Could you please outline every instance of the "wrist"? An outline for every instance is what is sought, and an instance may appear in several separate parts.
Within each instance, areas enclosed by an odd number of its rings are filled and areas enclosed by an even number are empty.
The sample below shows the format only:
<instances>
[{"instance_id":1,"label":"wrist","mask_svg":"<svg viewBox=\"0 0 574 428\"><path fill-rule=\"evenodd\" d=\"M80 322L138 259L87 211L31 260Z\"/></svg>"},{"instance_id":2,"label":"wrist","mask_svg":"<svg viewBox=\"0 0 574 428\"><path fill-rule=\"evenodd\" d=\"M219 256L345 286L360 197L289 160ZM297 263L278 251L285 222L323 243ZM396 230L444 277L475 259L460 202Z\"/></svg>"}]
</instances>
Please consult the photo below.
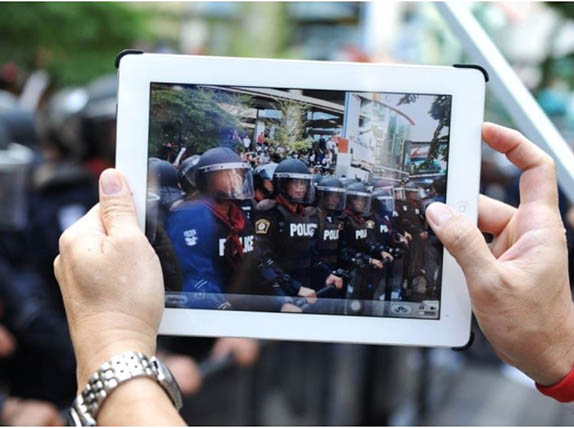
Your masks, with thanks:
<instances>
[{"instance_id":1,"label":"wrist","mask_svg":"<svg viewBox=\"0 0 574 428\"><path fill-rule=\"evenodd\" d=\"M550 360L539 373L535 373L532 377L538 385L545 387L556 385L565 379L569 374L574 366L574 311L571 309L569 319L563 325L564 329L563 333L559 333L552 341L558 345L550 348L548 353Z\"/></svg>"},{"instance_id":2,"label":"wrist","mask_svg":"<svg viewBox=\"0 0 574 428\"><path fill-rule=\"evenodd\" d=\"M88 380L102 365L113 357L124 352L131 351L140 352L149 357L154 356L156 351L157 330L139 319L128 319L124 317L108 317L104 319L93 317L75 325L82 325L82 329L76 329L71 332L77 363L77 387L79 393L88 382Z\"/></svg>"}]
</instances>

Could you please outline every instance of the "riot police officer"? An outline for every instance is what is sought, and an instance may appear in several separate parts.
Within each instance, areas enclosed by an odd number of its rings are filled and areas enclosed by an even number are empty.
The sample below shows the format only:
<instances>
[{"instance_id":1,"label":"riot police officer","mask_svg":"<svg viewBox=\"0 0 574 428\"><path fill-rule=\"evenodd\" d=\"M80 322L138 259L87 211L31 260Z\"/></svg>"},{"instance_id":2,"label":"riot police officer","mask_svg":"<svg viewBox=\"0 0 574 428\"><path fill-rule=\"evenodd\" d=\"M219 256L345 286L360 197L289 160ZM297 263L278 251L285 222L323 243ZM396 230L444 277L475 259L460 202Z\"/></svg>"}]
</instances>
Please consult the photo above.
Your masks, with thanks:
<instances>
[{"instance_id":1,"label":"riot police officer","mask_svg":"<svg viewBox=\"0 0 574 428\"><path fill-rule=\"evenodd\" d=\"M443 247L439 240L429 227L427 242L424 249L424 269L427 288L426 293L429 298L440 298L440 293L441 275L442 251ZM446 180L442 176L433 181L430 196L422 203L421 210L421 215L425 217L426 208L434 202L446 203Z\"/></svg>"},{"instance_id":2,"label":"riot police officer","mask_svg":"<svg viewBox=\"0 0 574 428\"><path fill-rule=\"evenodd\" d=\"M340 291L343 287L343 280L340 276L344 272L336 272L339 265L340 241L340 235L343 228L343 222L340 217L344 210L346 199L346 191L341 181L333 176L321 177L315 188L317 207L307 207L307 212L317 227L313 244L313 261L316 267L314 271L317 277L316 282L322 282L326 281ZM332 289L323 297L330 297L341 296Z\"/></svg>"},{"instance_id":3,"label":"riot police officer","mask_svg":"<svg viewBox=\"0 0 574 428\"><path fill-rule=\"evenodd\" d=\"M414 286L414 281L416 278L424 275L424 252L425 242L428 237L425 220L420 209L420 191L418 187L411 186L405 189L406 198L401 204L401 209L399 217L404 230L406 230L412 237L409 243L408 258L408 263L405 270L407 282L405 289L405 293L406 297L412 299L415 293Z\"/></svg>"},{"instance_id":4,"label":"riot police officer","mask_svg":"<svg viewBox=\"0 0 574 428\"><path fill-rule=\"evenodd\" d=\"M258 203L259 202L265 199L269 199L273 197L273 174L278 164L272 162L264 165L260 165L255 168L253 175L254 179L255 199Z\"/></svg>"},{"instance_id":5,"label":"riot police officer","mask_svg":"<svg viewBox=\"0 0 574 428\"><path fill-rule=\"evenodd\" d=\"M257 204L255 225L257 260L263 284L273 294L281 298L283 311L300 311L300 308L293 305L293 297L300 296L307 298L310 303L317 301L315 289L319 288L318 284L313 284L310 277L312 244L317 225L311 219L305 209L305 204L311 203L313 199L312 175L305 164L299 160L290 158L280 162L273 174L273 185L276 196L272 199L265 199Z\"/></svg>"},{"instance_id":6,"label":"riot police officer","mask_svg":"<svg viewBox=\"0 0 574 428\"><path fill-rule=\"evenodd\" d=\"M358 182L347 186L346 206L343 218L343 236L341 258L347 268L352 270L352 287L347 287L348 297L357 300L371 300L381 278L381 271L384 265L382 258L381 248L377 245L373 246L373 233L369 231L375 227L375 222L368 218L371 206L371 195L363 183ZM362 312L363 308L357 307L356 312Z\"/></svg>"},{"instance_id":7,"label":"riot police officer","mask_svg":"<svg viewBox=\"0 0 574 428\"><path fill-rule=\"evenodd\" d=\"M163 224L171 208L177 205L184 195L178 186L178 171L172 164L164 160L152 157L148 162L149 169L148 180L148 200L152 194L160 198L157 201L159 207L159 223Z\"/></svg>"},{"instance_id":8,"label":"riot police officer","mask_svg":"<svg viewBox=\"0 0 574 428\"><path fill-rule=\"evenodd\" d=\"M253 198L253 186L250 166L242 161L236 153L227 148L218 147L207 151L202 155L197 165L196 183L201 196L197 199L185 202L171 212L167 224L167 232L172 241L182 269L183 279L182 291L191 293L188 306L225 309L233 305L226 294L249 292L248 285L250 281L252 263L250 259L254 249L254 238L252 225L239 205L242 201Z\"/></svg>"},{"instance_id":9,"label":"riot police officer","mask_svg":"<svg viewBox=\"0 0 574 428\"><path fill-rule=\"evenodd\" d=\"M405 247L406 240L395 228L393 224L393 215L395 212L395 203L393 189L392 185L377 189L372 195L373 199L373 204L372 217L375 222L375 230L376 242L383 244L386 250L392 257L392 263L385 271L384 291L381 296L381 300L390 300L393 286L395 262L400 258Z\"/></svg>"},{"instance_id":10,"label":"riot police officer","mask_svg":"<svg viewBox=\"0 0 574 428\"><path fill-rule=\"evenodd\" d=\"M181 189L185 194L184 200L191 200L195 199L198 195L196 179L197 169L197 165L200 159L200 155L193 155L183 160L179 168L178 173L178 182Z\"/></svg>"}]
</instances>

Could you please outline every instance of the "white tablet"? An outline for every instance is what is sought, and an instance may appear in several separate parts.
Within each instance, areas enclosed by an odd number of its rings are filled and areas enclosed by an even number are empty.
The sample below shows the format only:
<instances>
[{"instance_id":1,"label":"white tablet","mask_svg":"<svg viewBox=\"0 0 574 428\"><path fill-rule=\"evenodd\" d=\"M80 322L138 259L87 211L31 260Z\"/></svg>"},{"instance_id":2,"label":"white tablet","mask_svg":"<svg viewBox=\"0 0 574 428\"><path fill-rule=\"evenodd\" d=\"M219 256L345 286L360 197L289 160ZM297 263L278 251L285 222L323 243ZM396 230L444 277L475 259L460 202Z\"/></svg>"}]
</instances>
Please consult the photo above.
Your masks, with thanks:
<instances>
[{"instance_id":1,"label":"white tablet","mask_svg":"<svg viewBox=\"0 0 574 428\"><path fill-rule=\"evenodd\" d=\"M117 125L117 168L125 173L132 189L141 226L161 258L165 284L165 310L159 333L172 335L253 337L272 339L454 347L466 345L470 336L471 307L463 273L423 220L426 205L441 200L476 222L479 184L480 146L486 76L477 68L415 66L143 54L127 54L119 62L119 91Z\"/></svg>"}]
</instances>

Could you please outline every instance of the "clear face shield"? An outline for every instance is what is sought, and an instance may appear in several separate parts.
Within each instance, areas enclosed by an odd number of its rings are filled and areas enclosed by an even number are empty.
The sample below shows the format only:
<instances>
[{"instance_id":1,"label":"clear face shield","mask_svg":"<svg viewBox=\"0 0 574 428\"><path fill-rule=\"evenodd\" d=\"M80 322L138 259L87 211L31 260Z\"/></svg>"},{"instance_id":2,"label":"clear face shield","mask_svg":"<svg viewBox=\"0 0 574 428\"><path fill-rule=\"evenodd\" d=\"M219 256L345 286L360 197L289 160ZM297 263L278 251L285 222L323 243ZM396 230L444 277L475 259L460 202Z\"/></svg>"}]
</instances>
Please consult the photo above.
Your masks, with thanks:
<instances>
[{"instance_id":1,"label":"clear face shield","mask_svg":"<svg viewBox=\"0 0 574 428\"><path fill-rule=\"evenodd\" d=\"M346 190L341 188L329 187L317 186L316 189L318 206L323 209L331 211L338 211L342 212L345 208L346 202Z\"/></svg>"},{"instance_id":2,"label":"clear face shield","mask_svg":"<svg viewBox=\"0 0 574 428\"><path fill-rule=\"evenodd\" d=\"M410 189L406 189L406 196L408 200L411 200L418 201L422 198L420 196L422 189L416 188L408 188Z\"/></svg>"},{"instance_id":3,"label":"clear face shield","mask_svg":"<svg viewBox=\"0 0 574 428\"><path fill-rule=\"evenodd\" d=\"M13 143L7 145L6 149L0 149L0 228L11 230L24 228L27 223L27 180L30 166L33 159L33 152L26 147L18 144Z\"/></svg>"},{"instance_id":4,"label":"clear face shield","mask_svg":"<svg viewBox=\"0 0 574 428\"><path fill-rule=\"evenodd\" d=\"M406 198L406 196L405 189L401 187L397 188L394 188L394 196L395 200L405 200Z\"/></svg>"},{"instance_id":5,"label":"clear face shield","mask_svg":"<svg viewBox=\"0 0 574 428\"><path fill-rule=\"evenodd\" d=\"M377 205L379 212L384 213L393 213L395 209L395 202L393 197L391 196L380 196L376 198L377 202Z\"/></svg>"},{"instance_id":6,"label":"clear face shield","mask_svg":"<svg viewBox=\"0 0 574 428\"><path fill-rule=\"evenodd\" d=\"M385 196L388 196L392 198L394 197L394 195L393 186L384 186L386 187L377 188L377 191L382 193L384 197Z\"/></svg>"},{"instance_id":7,"label":"clear face shield","mask_svg":"<svg viewBox=\"0 0 574 428\"><path fill-rule=\"evenodd\" d=\"M209 166L200 169L201 173L205 175L206 185L205 184L206 194L216 199L243 200L254 198L254 190L252 173L249 164L236 162L238 163L223 163Z\"/></svg>"},{"instance_id":8,"label":"clear face shield","mask_svg":"<svg viewBox=\"0 0 574 428\"><path fill-rule=\"evenodd\" d=\"M280 173L275 175L277 186L277 193L281 194L291 202L295 203L310 204L314 201L314 186L312 186L312 181L313 177L311 174L289 173Z\"/></svg>"},{"instance_id":9,"label":"clear face shield","mask_svg":"<svg viewBox=\"0 0 574 428\"><path fill-rule=\"evenodd\" d=\"M370 211L371 207L371 194L364 192L351 191L347 191L347 200L346 204L347 208L360 215L368 215Z\"/></svg>"}]
</instances>

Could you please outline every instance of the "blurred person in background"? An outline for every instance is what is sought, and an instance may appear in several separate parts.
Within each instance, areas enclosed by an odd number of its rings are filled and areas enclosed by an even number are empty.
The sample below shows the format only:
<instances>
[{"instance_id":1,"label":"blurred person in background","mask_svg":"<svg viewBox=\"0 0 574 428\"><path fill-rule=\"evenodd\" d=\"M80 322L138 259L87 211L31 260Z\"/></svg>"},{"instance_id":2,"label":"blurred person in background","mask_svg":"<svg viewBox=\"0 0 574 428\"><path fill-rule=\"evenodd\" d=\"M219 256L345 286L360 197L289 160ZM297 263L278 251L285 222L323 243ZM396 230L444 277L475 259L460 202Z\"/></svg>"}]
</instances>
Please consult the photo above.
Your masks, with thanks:
<instances>
[{"instance_id":1,"label":"blurred person in background","mask_svg":"<svg viewBox=\"0 0 574 428\"><path fill-rule=\"evenodd\" d=\"M0 155L3 169L0 181L0 197L3 201L0 210L0 309L1 323L13 337L13 349L9 358L3 359L1 364L3 372L2 380L13 399L6 401L3 415L4 422L36 424L51 423L61 423L56 409L62 410L70 405L75 393L75 362L60 295L53 273L53 263L50 259L56 254L59 236L64 229L58 221L67 219L70 212L60 205L63 212L59 212L56 201L60 186L65 187L65 180L50 180L54 176L46 173L39 182L31 180L29 174L37 174L45 164L43 154L32 151L36 143L34 116L32 112L20 110L16 105L8 110L0 112ZM85 202L88 208L97 198L97 188L93 193L93 197ZM73 222L84 214L86 210L77 211ZM21 163L23 153L31 160L27 163ZM12 155L17 148L20 156ZM15 215L8 215L7 211L15 211Z\"/></svg>"}]
</instances>

